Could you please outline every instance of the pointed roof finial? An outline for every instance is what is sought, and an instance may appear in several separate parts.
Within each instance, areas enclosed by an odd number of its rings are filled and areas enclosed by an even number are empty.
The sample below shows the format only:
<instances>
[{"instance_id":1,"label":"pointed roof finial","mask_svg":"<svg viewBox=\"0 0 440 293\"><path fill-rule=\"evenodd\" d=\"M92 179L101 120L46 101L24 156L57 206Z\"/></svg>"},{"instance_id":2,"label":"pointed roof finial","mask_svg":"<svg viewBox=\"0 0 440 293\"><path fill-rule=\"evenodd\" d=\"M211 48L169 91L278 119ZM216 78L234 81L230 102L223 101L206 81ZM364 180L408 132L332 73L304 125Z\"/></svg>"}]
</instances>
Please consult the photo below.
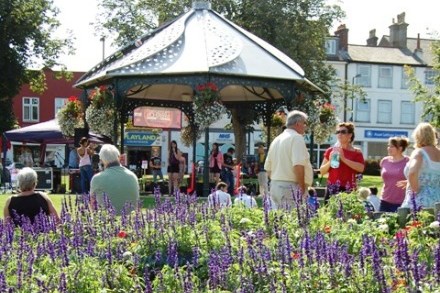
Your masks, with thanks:
<instances>
[{"instance_id":1,"label":"pointed roof finial","mask_svg":"<svg viewBox=\"0 0 440 293\"><path fill-rule=\"evenodd\" d=\"M210 10L211 8L211 2L206 0L194 0L192 4L192 8L196 10L203 10L207 9Z\"/></svg>"}]
</instances>

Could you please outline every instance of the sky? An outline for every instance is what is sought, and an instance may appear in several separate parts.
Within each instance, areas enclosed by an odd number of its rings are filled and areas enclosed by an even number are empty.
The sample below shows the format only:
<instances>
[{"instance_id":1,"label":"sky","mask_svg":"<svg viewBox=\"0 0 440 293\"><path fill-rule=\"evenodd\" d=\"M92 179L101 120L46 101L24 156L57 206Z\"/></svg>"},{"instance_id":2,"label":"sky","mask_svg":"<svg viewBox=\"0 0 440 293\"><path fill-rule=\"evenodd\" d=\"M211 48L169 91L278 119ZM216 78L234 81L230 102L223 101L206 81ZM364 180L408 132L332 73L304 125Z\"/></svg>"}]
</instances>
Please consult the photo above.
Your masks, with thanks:
<instances>
[{"instance_id":1,"label":"sky","mask_svg":"<svg viewBox=\"0 0 440 293\"><path fill-rule=\"evenodd\" d=\"M349 43L364 45L371 29L376 29L376 36L380 39L382 35L389 35L389 27L392 23L393 18L397 21L397 15L406 12L405 20L408 25L408 37L417 37L418 32L422 38L429 38L432 33L440 33L439 0L327 0L328 4L337 3L346 13L346 17L339 22L335 22L334 27L330 33L333 34L339 24L345 24L349 31ZM98 12L97 0L54 0L54 4L60 9L59 19L63 25L57 33L61 36L67 35L67 30L71 30L75 39L74 44L76 51L75 56L64 56L61 60L70 71L87 71L102 60L103 54L103 44L100 40L101 36L95 35L94 28L90 23L94 21ZM105 43L105 56L112 54L117 48L111 47L108 39Z\"/></svg>"}]
</instances>

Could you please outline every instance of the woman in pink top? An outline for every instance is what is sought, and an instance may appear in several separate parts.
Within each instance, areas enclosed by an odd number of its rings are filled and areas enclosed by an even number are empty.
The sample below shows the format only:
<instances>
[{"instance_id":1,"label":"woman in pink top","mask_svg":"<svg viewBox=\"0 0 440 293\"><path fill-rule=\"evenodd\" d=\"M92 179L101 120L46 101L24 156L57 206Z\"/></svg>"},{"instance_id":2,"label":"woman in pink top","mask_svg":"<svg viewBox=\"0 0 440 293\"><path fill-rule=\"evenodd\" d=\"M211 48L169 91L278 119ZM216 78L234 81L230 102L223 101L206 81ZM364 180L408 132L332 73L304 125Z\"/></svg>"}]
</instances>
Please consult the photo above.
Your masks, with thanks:
<instances>
[{"instance_id":1,"label":"woman in pink top","mask_svg":"<svg viewBox=\"0 0 440 293\"><path fill-rule=\"evenodd\" d=\"M380 207L380 211L385 212L396 212L398 207L400 207L405 197L405 193L406 179L404 173L404 169L409 159L409 157L402 155L408 145L408 139L404 137L390 137L388 144L388 156L382 159L380 163L381 171L381 176L384 183L382 191L382 197Z\"/></svg>"},{"instance_id":2,"label":"woman in pink top","mask_svg":"<svg viewBox=\"0 0 440 293\"><path fill-rule=\"evenodd\" d=\"M223 164L223 155L221 151L220 153L219 146L217 143L213 143L211 153L209 159L209 168L212 180L216 183L216 184L220 182L220 174Z\"/></svg>"}]
</instances>

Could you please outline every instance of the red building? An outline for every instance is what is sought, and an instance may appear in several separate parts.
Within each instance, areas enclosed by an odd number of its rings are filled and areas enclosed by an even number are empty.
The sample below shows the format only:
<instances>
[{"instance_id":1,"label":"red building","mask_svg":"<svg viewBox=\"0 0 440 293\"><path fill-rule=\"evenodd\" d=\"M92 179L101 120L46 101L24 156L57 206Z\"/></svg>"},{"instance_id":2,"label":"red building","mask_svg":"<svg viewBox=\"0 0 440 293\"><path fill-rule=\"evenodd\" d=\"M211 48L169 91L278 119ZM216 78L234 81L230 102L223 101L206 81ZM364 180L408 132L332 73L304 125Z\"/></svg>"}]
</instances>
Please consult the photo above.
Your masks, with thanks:
<instances>
[{"instance_id":1,"label":"red building","mask_svg":"<svg viewBox=\"0 0 440 293\"><path fill-rule=\"evenodd\" d=\"M13 110L20 126L22 127L54 119L58 110L63 107L68 97L73 96L81 96L82 90L73 87L74 84L85 72L73 72L73 77L69 82L64 79L58 79L54 76L56 72L46 68L45 72L47 88L42 94L34 93L29 86L24 84L19 94L14 97L13 102Z\"/></svg>"}]
</instances>

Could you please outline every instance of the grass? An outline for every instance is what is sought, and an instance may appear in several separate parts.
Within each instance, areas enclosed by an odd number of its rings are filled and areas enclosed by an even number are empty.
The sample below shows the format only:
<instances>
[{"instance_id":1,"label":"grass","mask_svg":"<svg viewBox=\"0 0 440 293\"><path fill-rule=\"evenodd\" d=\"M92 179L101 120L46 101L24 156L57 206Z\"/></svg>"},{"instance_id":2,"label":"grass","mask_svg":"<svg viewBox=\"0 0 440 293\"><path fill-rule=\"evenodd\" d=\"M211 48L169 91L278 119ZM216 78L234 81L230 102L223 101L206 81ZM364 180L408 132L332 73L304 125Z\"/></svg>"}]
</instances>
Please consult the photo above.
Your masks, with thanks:
<instances>
[{"instance_id":1,"label":"grass","mask_svg":"<svg viewBox=\"0 0 440 293\"><path fill-rule=\"evenodd\" d=\"M378 176L371 176L365 175L359 185L359 186L366 187L376 186L380 192L383 185L382 177ZM76 195L62 194L49 194L49 196L53 202L56 209L59 213L61 210L62 202L64 197L72 196L72 201ZM155 204L155 200L153 196L140 196L143 204L143 208L152 208ZM7 194L2 194L0 197L0 218L3 218L3 211L5 203L9 195ZM325 186L326 178L324 177L321 182L321 186ZM201 196L199 199L201 202L207 199ZM259 206L261 206L261 199L257 198Z\"/></svg>"}]
</instances>

